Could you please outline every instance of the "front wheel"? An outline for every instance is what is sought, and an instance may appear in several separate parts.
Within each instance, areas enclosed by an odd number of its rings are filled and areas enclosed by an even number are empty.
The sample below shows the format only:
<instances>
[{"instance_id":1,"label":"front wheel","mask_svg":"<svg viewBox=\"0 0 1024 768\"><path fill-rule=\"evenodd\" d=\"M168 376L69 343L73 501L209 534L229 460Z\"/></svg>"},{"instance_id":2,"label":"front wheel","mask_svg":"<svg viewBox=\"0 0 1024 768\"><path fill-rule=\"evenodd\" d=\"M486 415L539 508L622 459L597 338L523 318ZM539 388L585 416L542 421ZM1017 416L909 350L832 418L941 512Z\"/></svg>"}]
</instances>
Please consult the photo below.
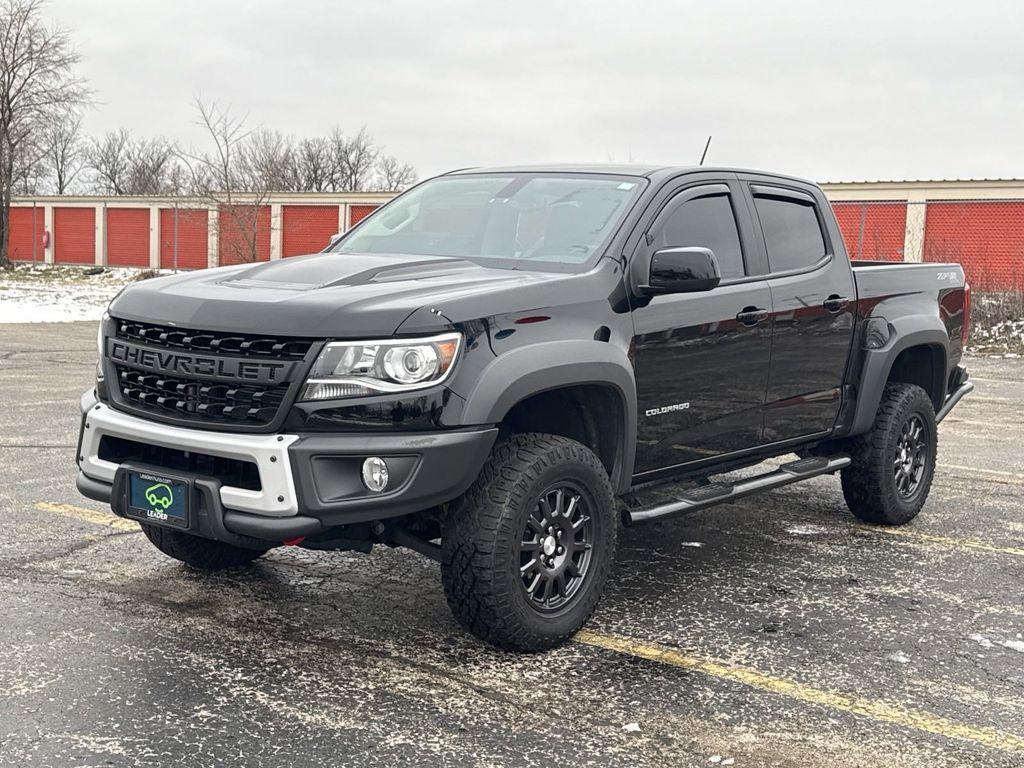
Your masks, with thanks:
<instances>
[{"instance_id":1,"label":"front wheel","mask_svg":"<svg viewBox=\"0 0 1024 768\"><path fill-rule=\"evenodd\" d=\"M612 489L605 468L588 448L569 438L542 434L518 434L496 446L473 486L454 506L445 519L442 541L442 578L449 605L459 621L475 635L499 648L522 651L543 651L566 641L588 620L600 597L614 556L617 528Z\"/></svg>"},{"instance_id":2,"label":"front wheel","mask_svg":"<svg viewBox=\"0 0 1024 768\"><path fill-rule=\"evenodd\" d=\"M842 471L842 487L848 506L855 516L869 524L902 525L913 519L919 512L927 499L934 473L937 451L937 434L934 409L928 394L919 386L902 383L886 384L871 432L853 439L851 453L852 463Z\"/></svg>"}]
</instances>

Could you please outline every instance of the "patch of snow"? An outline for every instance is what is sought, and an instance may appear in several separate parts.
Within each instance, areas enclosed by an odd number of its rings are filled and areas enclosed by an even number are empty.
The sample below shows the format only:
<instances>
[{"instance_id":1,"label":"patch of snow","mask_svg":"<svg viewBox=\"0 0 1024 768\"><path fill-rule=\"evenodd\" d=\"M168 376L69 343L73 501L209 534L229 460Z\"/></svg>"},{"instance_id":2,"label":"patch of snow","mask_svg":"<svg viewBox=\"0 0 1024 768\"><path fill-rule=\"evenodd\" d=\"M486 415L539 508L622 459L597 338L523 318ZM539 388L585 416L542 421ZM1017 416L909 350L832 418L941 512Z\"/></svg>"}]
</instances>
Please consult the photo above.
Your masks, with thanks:
<instances>
[{"instance_id":1,"label":"patch of snow","mask_svg":"<svg viewBox=\"0 0 1024 768\"><path fill-rule=\"evenodd\" d=\"M87 750L95 754L119 755L123 756L128 753L122 740L116 737L108 737L85 734L69 734L60 734L57 738L64 738L73 742L76 747Z\"/></svg>"},{"instance_id":2,"label":"patch of snow","mask_svg":"<svg viewBox=\"0 0 1024 768\"><path fill-rule=\"evenodd\" d=\"M886 656L886 659L893 661L897 663L904 664L908 663L912 660L909 657L901 653L894 653Z\"/></svg>"},{"instance_id":3,"label":"patch of snow","mask_svg":"<svg viewBox=\"0 0 1024 768\"><path fill-rule=\"evenodd\" d=\"M798 524L792 525L786 528L786 532L792 535L808 536L828 534L828 529L824 526L809 524Z\"/></svg>"},{"instance_id":4,"label":"patch of snow","mask_svg":"<svg viewBox=\"0 0 1024 768\"><path fill-rule=\"evenodd\" d=\"M973 633L967 638L976 642L984 648L991 648L999 646L1015 651L1024 653L1024 639L1018 634L1017 639L992 639L980 633Z\"/></svg>"},{"instance_id":5,"label":"patch of snow","mask_svg":"<svg viewBox=\"0 0 1024 768\"><path fill-rule=\"evenodd\" d=\"M121 268L107 269L97 275L86 275L82 268L62 267L19 266L9 271L0 271L0 323L36 323L90 321L98 321L112 298L137 275L139 271Z\"/></svg>"},{"instance_id":6,"label":"patch of snow","mask_svg":"<svg viewBox=\"0 0 1024 768\"><path fill-rule=\"evenodd\" d=\"M635 722L631 722L622 726L622 730L629 732L639 732L641 729L639 723Z\"/></svg>"},{"instance_id":7,"label":"patch of snow","mask_svg":"<svg viewBox=\"0 0 1024 768\"><path fill-rule=\"evenodd\" d=\"M699 548L705 546L700 542L683 542L679 545L683 547Z\"/></svg>"}]
</instances>

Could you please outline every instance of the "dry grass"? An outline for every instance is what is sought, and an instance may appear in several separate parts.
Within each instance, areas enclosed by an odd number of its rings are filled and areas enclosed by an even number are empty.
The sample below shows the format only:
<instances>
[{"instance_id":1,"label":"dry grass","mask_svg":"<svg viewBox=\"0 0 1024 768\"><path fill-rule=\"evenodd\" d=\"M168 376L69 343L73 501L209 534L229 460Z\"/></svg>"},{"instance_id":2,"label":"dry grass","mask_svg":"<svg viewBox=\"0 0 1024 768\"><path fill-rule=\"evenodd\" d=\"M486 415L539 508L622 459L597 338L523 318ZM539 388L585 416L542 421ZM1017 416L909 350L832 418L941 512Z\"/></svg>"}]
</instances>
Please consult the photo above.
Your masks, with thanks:
<instances>
[{"instance_id":1,"label":"dry grass","mask_svg":"<svg viewBox=\"0 0 1024 768\"><path fill-rule=\"evenodd\" d=\"M975 292L973 296L971 318L972 328L968 346L972 351L987 354L1003 354L1024 355L1024 289L1013 291L1001 291Z\"/></svg>"}]
</instances>

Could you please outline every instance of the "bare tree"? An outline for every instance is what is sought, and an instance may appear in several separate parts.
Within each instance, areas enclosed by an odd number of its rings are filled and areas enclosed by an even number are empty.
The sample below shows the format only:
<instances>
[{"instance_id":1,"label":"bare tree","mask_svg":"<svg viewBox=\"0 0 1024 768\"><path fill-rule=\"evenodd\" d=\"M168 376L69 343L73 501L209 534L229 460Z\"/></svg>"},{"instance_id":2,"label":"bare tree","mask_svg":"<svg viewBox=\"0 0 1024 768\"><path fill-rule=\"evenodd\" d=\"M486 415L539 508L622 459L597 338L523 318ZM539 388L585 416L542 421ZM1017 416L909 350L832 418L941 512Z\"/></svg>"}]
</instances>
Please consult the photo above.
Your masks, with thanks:
<instances>
[{"instance_id":1,"label":"bare tree","mask_svg":"<svg viewBox=\"0 0 1024 768\"><path fill-rule=\"evenodd\" d=\"M174 167L178 161L178 153L173 144L161 137L136 139L123 127L117 131L109 132L101 139L93 139L87 153L89 167L92 171L94 188L101 193L116 195L149 195L170 193L175 189L170 177L179 175Z\"/></svg>"},{"instance_id":2,"label":"bare tree","mask_svg":"<svg viewBox=\"0 0 1024 768\"><path fill-rule=\"evenodd\" d=\"M127 147L128 172L125 194L136 195L148 195L165 194L172 191L170 180L172 169L177 162L177 154L174 145L163 137L158 136L151 138L130 141Z\"/></svg>"},{"instance_id":3,"label":"bare tree","mask_svg":"<svg viewBox=\"0 0 1024 768\"><path fill-rule=\"evenodd\" d=\"M0 266L8 266L10 206L14 185L15 167L25 146L62 112L86 103L90 95L84 81L75 71L79 56L72 46L69 34L58 26L47 26L41 18L42 0L0 0Z\"/></svg>"},{"instance_id":4,"label":"bare tree","mask_svg":"<svg viewBox=\"0 0 1024 768\"><path fill-rule=\"evenodd\" d=\"M107 194L120 195L126 194L129 167L128 150L130 136L127 130L123 128L117 131L108 132L101 138L92 138L87 152L87 162L93 176L93 185L98 192Z\"/></svg>"},{"instance_id":5,"label":"bare tree","mask_svg":"<svg viewBox=\"0 0 1024 768\"><path fill-rule=\"evenodd\" d=\"M330 141L322 136L300 140L293 155L293 160L298 191L312 191L317 192L334 190L337 176L336 169L332 161Z\"/></svg>"},{"instance_id":6,"label":"bare tree","mask_svg":"<svg viewBox=\"0 0 1024 768\"><path fill-rule=\"evenodd\" d=\"M22 142L18 152L14 158L12 188L13 194L28 195L43 194L46 189L51 170L47 162L46 150L41 137L38 133L33 133Z\"/></svg>"},{"instance_id":7,"label":"bare tree","mask_svg":"<svg viewBox=\"0 0 1024 768\"><path fill-rule=\"evenodd\" d=\"M201 97L196 97L194 104L198 117L198 122L205 130L213 144L212 151L182 153L182 157L194 172L196 190L203 194L223 194L230 203L239 186L241 156L245 142L251 133L246 126L247 116L236 116L229 107L223 107L216 101L204 102Z\"/></svg>"},{"instance_id":8,"label":"bare tree","mask_svg":"<svg viewBox=\"0 0 1024 768\"><path fill-rule=\"evenodd\" d=\"M337 126L332 131L328 138L331 147L332 159L337 174L335 189L341 191L366 191L371 184L374 165L378 155L378 150L373 140L364 127L353 137L346 137Z\"/></svg>"},{"instance_id":9,"label":"bare tree","mask_svg":"<svg viewBox=\"0 0 1024 768\"><path fill-rule=\"evenodd\" d=\"M87 156L81 136L81 115L71 112L62 118L54 121L47 127L42 136L45 163L52 180L53 189L57 195L65 194L85 167Z\"/></svg>"},{"instance_id":10,"label":"bare tree","mask_svg":"<svg viewBox=\"0 0 1024 768\"><path fill-rule=\"evenodd\" d=\"M376 165L376 178L375 185L378 190L391 192L404 190L417 181L417 175L413 166L407 163L402 163L392 155L381 155L378 159Z\"/></svg>"},{"instance_id":11,"label":"bare tree","mask_svg":"<svg viewBox=\"0 0 1024 768\"><path fill-rule=\"evenodd\" d=\"M193 190L212 206L218 208L218 237L225 251L221 256L222 263L258 261L262 233L261 220L264 216L269 191L261 180L253 177L245 156L252 133L247 127L247 116L237 116L230 108L215 101L207 102L196 96L195 103L199 124L205 129L213 148L205 152L192 151L180 154L191 172Z\"/></svg>"},{"instance_id":12,"label":"bare tree","mask_svg":"<svg viewBox=\"0 0 1024 768\"><path fill-rule=\"evenodd\" d=\"M279 132L261 128L252 132L242 146L240 169L242 175L241 184L244 189L251 190L290 191L298 188L298 171L295 161L295 151L292 140Z\"/></svg>"}]
</instances>

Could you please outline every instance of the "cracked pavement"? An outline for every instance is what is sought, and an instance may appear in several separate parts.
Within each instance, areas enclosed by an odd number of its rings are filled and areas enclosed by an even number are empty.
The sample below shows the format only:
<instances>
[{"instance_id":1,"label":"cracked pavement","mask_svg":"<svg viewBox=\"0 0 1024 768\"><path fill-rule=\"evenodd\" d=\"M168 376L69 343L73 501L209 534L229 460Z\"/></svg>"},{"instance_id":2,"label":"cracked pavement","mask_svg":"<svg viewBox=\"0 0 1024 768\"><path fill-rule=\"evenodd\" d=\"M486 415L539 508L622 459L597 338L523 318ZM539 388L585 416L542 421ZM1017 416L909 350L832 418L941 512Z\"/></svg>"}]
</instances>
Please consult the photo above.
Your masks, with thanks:
<instances>
[{"instance_id":1,"label":"cracked pavement","mask_svg":"<svg viewBox=\"0 0 1024 768\"><path fill-rule=\"evenodd\" d=\"M580 640L545 655L517 656L491 651L460 630L447 610L436 565L412 552L378 548L370 555L276 549L249 569L204 576L164 557L128 525L76 493L73 480L78 395L92 383L95 355L94 323L0 326L0 512L5 522L0 561L0 766L180 765L705 766L1018 766L1024 763L1024 455L1024 360L967 359L978 389L940 427L939 468L926 510L910 527L886 532L858 524L845 509L836 478L822 478L675 521L624 531L608 592Z\"/></svg>"}]
</instances>

